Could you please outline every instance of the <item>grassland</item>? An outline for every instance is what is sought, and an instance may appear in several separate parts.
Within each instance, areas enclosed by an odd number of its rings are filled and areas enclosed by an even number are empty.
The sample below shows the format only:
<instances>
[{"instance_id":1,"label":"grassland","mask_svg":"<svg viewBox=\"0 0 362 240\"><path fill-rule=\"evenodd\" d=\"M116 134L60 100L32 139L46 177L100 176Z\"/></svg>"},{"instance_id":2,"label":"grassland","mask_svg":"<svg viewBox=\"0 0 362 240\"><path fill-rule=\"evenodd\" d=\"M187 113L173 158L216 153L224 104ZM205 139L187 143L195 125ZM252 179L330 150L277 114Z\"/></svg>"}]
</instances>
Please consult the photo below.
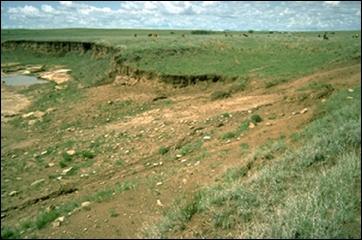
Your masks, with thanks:
<instances>
[{"instance_id":1,"label":"grassland","mask_svg":"<svg viewBox=\"0 0 362 240\"><path fill-rule=\"evenodd\" d=\"M341 32L329 33L329 41L318 37L318 32L300 33L254 32L245 37L241 32L198 34L185 31L122 30L63 29L59 30L1 30L2 41L17 40L95 42L101 45L113 47L113 51L98 55L90 51L36 51L29 49L2 49L1 64L44 65L45 71L60 66L71 69L71 80L63 84L50 83L22 88L2 86L2 91L13 91L30 99L31 105L1 122L2 141L1 146L2 238L42 238L46 237L69 238L105 237L114 238L156 237L259 238L360 238L361 125L360 64L360 39L351 38L355 32ZM183 87L140 75L116 71L129 66L135 71L177 76L219 75L218 81L198 81ZM45 114L40 118L22 116L37 110ZM63 215L66 220L57 226L51 226ZM86 200L92 203L86 207L81 207ZM151 33L157 33L159 37L147 37Z\"/></svg>"}]
</instances>

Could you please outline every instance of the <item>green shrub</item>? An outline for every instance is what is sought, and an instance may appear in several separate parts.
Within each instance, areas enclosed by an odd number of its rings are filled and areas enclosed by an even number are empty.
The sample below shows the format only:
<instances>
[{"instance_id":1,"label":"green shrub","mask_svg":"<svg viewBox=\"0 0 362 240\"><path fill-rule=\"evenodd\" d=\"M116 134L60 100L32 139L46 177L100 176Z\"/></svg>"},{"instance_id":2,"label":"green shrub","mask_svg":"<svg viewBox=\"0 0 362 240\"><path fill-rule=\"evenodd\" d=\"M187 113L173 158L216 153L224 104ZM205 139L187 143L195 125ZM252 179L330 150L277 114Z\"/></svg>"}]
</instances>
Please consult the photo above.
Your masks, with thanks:
<instances>
[{"instance_id":1,"label":"green shrub","mask_svg":"<svg viewBox=\"0 0 362 240\"><path fill-rule=\"evenodd\" d=\"M211 100L215 100L228 98L231 97L231 96L230 92L222 91L217 91L213 92L210 96Z\"/></svg>"}]
</instances>

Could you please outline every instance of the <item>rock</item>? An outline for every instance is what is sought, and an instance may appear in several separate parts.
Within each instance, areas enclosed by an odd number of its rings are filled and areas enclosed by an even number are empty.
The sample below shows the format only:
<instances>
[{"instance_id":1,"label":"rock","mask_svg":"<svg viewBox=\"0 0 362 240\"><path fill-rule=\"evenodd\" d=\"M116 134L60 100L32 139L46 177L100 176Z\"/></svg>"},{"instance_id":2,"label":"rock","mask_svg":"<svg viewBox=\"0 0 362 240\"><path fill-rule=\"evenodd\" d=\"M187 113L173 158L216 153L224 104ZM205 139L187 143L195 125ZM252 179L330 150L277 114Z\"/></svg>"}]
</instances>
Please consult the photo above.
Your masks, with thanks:
<instances>
[{"instance_id":1,"label":"rock","mask_svg":"<svg viewBox=\"0 0 362 240\"><path fill-rule=\"evenodd\" d=\"M180 162L182 163L187 161L187 159L182 159Z\"/></svg>"},{"instance_id":2,"label":"rock","mask_svg":"<svg viewBox=\"0 0 362 240\"><path fill-rule=\"evenodd\" d=\"M42 118L46 113L45 112L37 111L36 112L35 111L33 115L37 118Z\"/></svg>"},{"instance_id":3,"label":"rock","mask_svg":"<svg viewBox=\"0 0 362 240\"><path fill-rule=\"evenodd\" d=\"M159 186L163 184L162 182L158 182L157 181L156 186Z\"/></svg>"},{"instance_id":4,"label":"rock","mask_svg":"<svg viewBox=\"0 0 362 240\"><path fill-rule=\"evenodd\" d=\"M82 209L83 208L88 208L91 204L91 202L87 201L83 202L81 204Z\"/></svg>"},{"instance_id":5,"label":"rock","mask_svg":"<svg viewBox=\"0 0 362 240\"><path fill-rule=\"evenodd\" d=\"M37 180L32 183L31 182L31 186L35 186L40 184L46 181L44 180L46 179L41 179Z\"/></svg>"},{"instance_id":6,"label":"rock","mask_svg":"<svg viewBox=\"0 0 362 240\"><path fill-rule=\"evenodd\" d=\"M348 92L354 92L354 90L352 89L348 89Z\"/></svg>"},{"instance_id":7,"label":"rock","mask_svg":"<svg viewBox=\"0 0 362 240\"><path fill-rule=\"evenodd\" d=\"M47 150L46 150L40 153L42 154L39 155L43 155L47 154Z\"/></svg>"},{"instance_id":8,"label":"rock","mask_svg":"<svg viewBox=\"0 0 362 240\"><path fill-rule=\"evenodd\" d=\"M353 99L353 97L349 96L345 97L348 99Z\"/></svg>"},{"instance_id":9,"label":"rock","mask_svg":"<svg viewBox=\"0 0 362 240\"><path fill-rule=\"evenodd\" d=\"M210 140L211 138L211 136L207 135L202 138L205 140Z\"/></svg>"},{"instance_id":10,"label":"rock","mask_svg":"<svg viewBox=\"0 0 362 240\"><path fill-rule=\"evenodd\" d=\"M73 149L66 151L67 154L71 156L72 156L77 152Z\"/></svg>"},{"instance_id":11,"label":"rock","mask_svg":"<svg viewBox=\"0 0 362 240\"><path fill-rule=\"evenodd\" d=\"M56 108L48 108L46 111L46 113L48 113L56 111Z\"/></svg>"},{"instance_id":12,"label":"rock","mask_svg":"<svg viewBox=\"0 0 362 240\"><path fill-rule=\"evenodd\" d=\"M72 167L69 168L62 171L62 175L66 175L74 168Z\"/></svg>"},{"instance_id":13,"label":"rock","mask_svg":"<svg viewBox=\"0 0 362 240\"><path fill-rule=\"evenodd\" d=\"M322 99L321 101L322 103L326 102L326 99Z\"/></svg>"},{"instance_id":14,"label":"rock","mask_svg":"<svg viewBox=\"0 0 362 240\"><path fill-rule=\"evenodd\" d=\"M62 224L60 222L56 221L55 220L52 224L53 227L56 228L54 227L58 227Z\"/></svg>"},{"instance_id":15,"label":"rock","mask_svg":"<svg viewBox=\"0 0 362 240\"><path fill-rule=\"evenodd\" d=\"M251 129L255 128L255 124L252 122L249 123L249 128Z\"/></svg>"},{"instance_id":16,"label":"rock","mask_svg":"<svg viewBox=\"0 0 362 240\"><path fill-rule=\"evenodd\" d=\"M53 227L59 227L60 226L63 221L64 223L65 217L64 216L60 216L62 217L58 217L57 220L56 218L52 224Z\"/></svg>"},{"instance_id":17,"label":"rock","mask_svg":"<svg viewBox=\"0 0 362 240\"><path fill-rule=\"evenodd\" d=\"M251 110L246 111L250 114L251 112L252 114L252 110Z\"/></svg>"},{"instance_id":18,"label":"rock","mask_svg":"<svg viewBox=\"0 0 362 240\"><path fill-rule=\"evenodd\" d=\"M305 108L299 112L301 113L299 114L303 114L307 112L308 110L308 108Z\"/></svg>"},{"instance_id":19,"label":"rock","mask_svg":"<svg viewBox=\"0 0 362 240\"><path fill-rule=\"evenodd\" d=\"M176 157L177 158L181 158L183 156L181 154L177 154Z\"/></svg>"},{"instance_id":20,"label":"rock","mask_svg":"<svg viewBox=\"0 0 362 240\"><path fill-rule=\"evenodd\" d=\"M57 179L57 180L61 181L59 180L62 180L62 176L58 176Z\"/></svg>"},{"instance_id":21,"label":"rock","mask_svg":"<svg viewBox=\"0 0 362 240\"><path fill-rule=\"evenodd\" d=\"M1 219L6 217L6 214L4 213L2 214L1 215Z\"/></svg>"},{"instance_id":22,"label":"rock","mask_svg":"<svg viewBox=\"0 0 362 240\"><path fill-rule=\"evenodd\" d=\"M65 218L65 216L60 216L62 217L58 217L55 221L64 222Z\"/></svg>"},{"instance_id":23,"label":"rock","mask_svg":"<svg viewBox=\"0 0 362 240\"><path fill-rule=\"evenodd\" d=\"M17 191L13 191L9 193L9 196L13 196L19 193Z\"/></svg>"},{"instance_id":24,"label":"rock","mask_svg":"<svg viewBox=\"0 0 362 240\"><path fill-rule=\"evenodd\" d=\"M198 161L193 165L196 166L200 164L200 161Z\"/></svg>"},{"instance_id":25,"label":"rock","mask_svg":"<svg viewBox=\"0 0 362 240\"><path fill-rule=\"evenodd\" d=\"M268 123L267 121L266 126L271 126L273 124L269 122Z\"/></svg>"},{"instance_id":26,"label":"rock","mask_svg":"<svg viewBox=\"0 0 362 240\"><path fill-rule=\"evenodd\" d=\"M35 120L29 120L28 125L30 126L34 125L37 121L38 120L33 119Z\"/></svg>"},{"instance_id":27,"label":"rock","mask_svg":"<svg viewBox=\"0 0 362 240\"><path fill-rule=\"evenodd\" d=\"M157 205L161 207L163 207L164 206L158 198L157 203Z\"/></svg>"},{"instance_id":28,"label":"rock","mask_svg":"<svg viewBox=\"0 0 362 240\"><path fill-rule=\"evenodd\" d=\"M183 178L182 180L183 184L186 184L187 183L187 179Z\"/></svg>"},{"instance_id":29,"label":"rock","mask_svg":"<svg viewBox=\"0 0 362 240\"><path fill-rule=\"evenodd\" d=\"M81 178L85 177L89 177L89 174L81 174L80 176Z\"/></svg>"},{"instance_id":30,"label":"rock","mask_svg":"<svg viewBox=\"0 0 362 240\"><path fill-rule=\"evenodd\" d=\"M34 115L34 112L28 112L30 113L24 114L23 113L22 118L28 118Z\"/></svg>"},{"instance_id":31,"label":"rock","mask_svg":"<svg viewBox=\"0 0 362 240\"><path fill-rule=\"evenodd\" d=\"M48 163L49 168L50 167L53 167L55 164L51 162L52 163Z\"/></svg>"},{"instance_id":32,"label":"rock","mask_svg":"<svg viewBox=\"0 0 362 240\"><path fill-rule=\"evenodd\" d=\"M113 104L113 101L110 100L106 103L110 105Z\"/></svg>"}]
</instances>

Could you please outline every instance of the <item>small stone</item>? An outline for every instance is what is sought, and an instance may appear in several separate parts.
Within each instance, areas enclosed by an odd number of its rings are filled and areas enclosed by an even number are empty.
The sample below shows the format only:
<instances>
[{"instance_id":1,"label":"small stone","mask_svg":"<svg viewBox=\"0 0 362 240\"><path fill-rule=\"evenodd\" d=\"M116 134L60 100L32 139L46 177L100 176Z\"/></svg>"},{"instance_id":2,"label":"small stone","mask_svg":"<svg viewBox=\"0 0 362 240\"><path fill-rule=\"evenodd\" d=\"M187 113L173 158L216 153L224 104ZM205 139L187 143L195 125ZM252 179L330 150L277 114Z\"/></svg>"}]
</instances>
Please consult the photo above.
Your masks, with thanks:
<instances>
[{"instance_id":1,"label":"small stone","mask_svg":"<svg viewBox=\"0 0 362 240\"><path fill-rule=\"evenodd\" d=\"M57 180L61 181L59 180L62 180L62 176L58 176L57 179Z\"/></svg>"},{"instance_id":2,"label":"small stone","mask_svg":"<svg viewBox=\"0 0 362 240\"><path fill-rule=\"evenodd\" d=\"M162 185L164 183L160 182L158 182L157 181L156 186Z\"/></svg>"},{"instance_id":3,"label":"small stone","mask_svg":"<svg viewBox=\"0 0 362 240\"><path fill-rule=\"evenodd\" d=\"M183 184L186 184L187 183L187 179L183 178L182 180Z\"/></svg>"},{"instance_id":4,"label":"small stone","mask_svg":"<svg viewBox=\"0 0 362 240\"><path fill-rule=\"evenodd\" d=\"M182 163L187 161L187 159L182 159L180 162Z\"/></svg>"},{"instance_id":5,"label":"small stone","mask_svg":"<svg viewBox=\"0 0 362 240\"><path fill-rule=\"evenodd\" d=\"M45 112L37 111L35 113L34 111L34 116L37 118L42 118L46 113Z\"/></svg>"},{"instance_id":6,"label":"small stone","mask_svg":"<svg viewBox=\"0 0 362 240\"><path fill-rule=\"evenodd\" d=\"M322 103L326 102L326 99L322 99L321 101Z\"/></svg>"},{"instance_id":7,"label":"small stone","mask_svg":"<svg viewBox=\"0 0 362 240\"><path fill-rule=\"evenodd\" d=\"M106 103L110 104L113 104L113 101L110 100Z\"/></svg>"},{"instance_id":8,"label":"small stone","mask_svg":"<svg viewBox=\"0 0 362 240\"><path fill-rule=\"evenodd\" d=\"M303 114L308 111L308 108L305 108L299 112L302 114Z\"/></svg>"},{"instance_id":9,"label":"small stone","mask_svg":"<svg viewBox=\"0 0 362 240\"><path fill-rule=\"evenodd\" d=\"M56 221L52 223L52 226L54 227L58 227L62 224L60 222Z\"/></svg>"},{"instance_id":10,"label":"small stone","mask_svg":"<svg viewBox=\"0 0 362 240\"><path fill-rule=\"evenodd\" d=\"M163 164L163 162L159 162L159 165L162 166Z\"/></svg>"},{"instance_id":11,"label":"small stone","mask_svg":"<svg viewBox=\"0 0 362 240\"><path fill-rule=\"evenodd\" d=\"M29 120L28 125L30 126L34 125L37 121L38 120L33 119L35 120Z\"/></svg>"},{"instance_id":12,"label":"small stone","mask_svg":"<svg viewBox=\"0 0 362 240\"><path fill-rule=\"evenodd\" d=\"M163 207L164 206L158 198L157 203L157 205L161 207Z\"/></svg>"},{"instance_id":13,"label":"small stone","mask_svg":"<svg viewBox=\"0 0 362 240\"><path fill-rule=\"evenodd\" d=\"M81 206L82 208L86 208L90 206L91 204L91 202L87 201L83 202L82 201Z\"/></svg>"},{"instance_id":14,"label":"small stone","mask_svg":"<svg viewBox=\"0 0 362 240\"><path fill-rule=\"evenodd\" d=\"M181 158L183 156L181 154L177 154L176 156L177 158Z\"/></svg>"},{"instance_id":15,"label":"small stone","mask_svg":"<svg viewBox=\"0 0 362 240\"><path fill-rule=\"evenodd\" d=\"M267 121L266 126L271 126L273 124L269 122L268 123Z\"/></svg>"},{"instance_id":16,"label":"small stone","mask_svg":"<svg viewBox=\"0 0 362 240\"><path fill-rule=\"evenodd\" d=\"M62 217L58 217L55 221L64 222L65 218L64 216L60 216Z\"/></svg>"},{"instance_id":17,"label":"small stone","mask_svg":"<svg viewBox=\"0 0 362 240\"><path fill-rule=\"evenodd\" d=\"M348 99L353 99L353 97L349 96L345 97Z\"/></svg>"},{"instance_id":18,"label":"small stone","mask_svg":"<svg viewBox=\"0 0 362 240\"><path fill-rule=\"evenodd\" d=\"M210 140L211 138L212 137L207 135L202 138L205 140Z\"/></svg>"},{"instance_id":19,"label":"small stone","mask_svg":"<svg viewBox=\"0 0 362 240\"><path fill-rule=\"evenodd\" d=\"M87 231L89 229L85 228L84 227L83 231Z\"/></svg>"},{"instance_id":20,"label":"small stone","mask_svg":"<svg viewBox=\"0 0 362 240\"><path fill-rule=\"evenodd\" d=\"M252 122L249 123L249 128L252 129L255 127L255 124Z\"/></svg>"},{"instance_id":21,"label":"small stone","mask_svg":"<svg viewBox=\"0 0 362 240\"><path fill-rule=\"evenodd\" d=\"M42 154L39 155L43 155L47 154L47 150L46 150L40 153Z\"/></svg>"},{"instance_id":22,"label":"small stone","mask_svg":"<svg viewBox=\"0 0 362 240\"><path fill-rule=\"evenodd\" d=\"M198 161L193 165L196 166L200 164L200 161Z\"/></svg>"},{"instance_id":23,"label":"small stone","mask_svg":"<svg viewBox=\"0 0 362 240\"><path fill-rule=\"evenodd\" d=\"M56 111L56 108L48 108L46 111L46 113L50 113L51 112Z\"/></svg>"},{"instance_id":24,"label":"small stone","mask_svg":"<svg viewBox=\"0 0 362 240\"><path fill-rule=\"evenodd\" d=\"M51 162L52 163L48 163L49 168L50 167L53 167L55 164Z\"/></svg>"},{"instance_id":25,"label":"small stone","mask_svg":"<svg viewBox=\"0 0 362 240\"><path fill-rule=\"evenodd\" d=\"M348 92L354 92L354 90L352 89L348 89Z\"/></svg>"},{"instance_id":26,"label":"small stone","mask_svg":"<svg viewBox=\"0 0 362 240\"><path fill-rule=\"evenodd\" d=\"M31 186L35 186L40 184L46 181L44 180L46 179L41 179L37 180L32 183L31 182Z\"/></svg>"},{"instance_id":27,"label":"small stone","mask_svg":"<svg viewBox=\"0 0 362 240\"><path fill-rule=\"evenodd\" d=\"M90 175L88 174L81 174L80 176L81 178L88 177Z\"/></svg>"},{"instance_id":28,"label":"small stone","mask_svg":"<svg viewBox=\"0 0 362 240\"><path fill-rule=\"evenodd\" d=\"M9 196L13 196L17 194L19 192L15 191L13 191L9 193Z\"/></svg>"},{"instance_id":29,"label":"small stone","mask_svg":"<svg viewBox=\"0 0 362 240\"><path fill-rule=\"evenodd\" d=\"M251 112L252 114L252 110L248 110L249 115Z\"/></svg>"},{"instance_id":30,"label":"small stone","mask_svg":"<svg viewBox=\"0 0 362 240\"><path fill-rule=\"evenodd\" d=\"M62 171L62 175L65 175L69 173L73 168L74 167L71 167Z\"/></svg>"},{"instance_id":31,"label":"small stone","mask_svg":"<svg viewBox=\"0 0 362 240\"><path fill-rule=\"evenodd\" d=\"M72 156L77 152L73 149L66 151L67 154L71 156Z\"/></svg>"},{"instance_id":32,"label":"small stone","mask_svg":"<svg viewBox=\"0 0 362 240\"><path fill-rule=\"evenodd\" d=\"M30 113L24 114L23 113L22 118L28 118L34 115L34 112L28 112Z\"/></svg>"}]
</instances>

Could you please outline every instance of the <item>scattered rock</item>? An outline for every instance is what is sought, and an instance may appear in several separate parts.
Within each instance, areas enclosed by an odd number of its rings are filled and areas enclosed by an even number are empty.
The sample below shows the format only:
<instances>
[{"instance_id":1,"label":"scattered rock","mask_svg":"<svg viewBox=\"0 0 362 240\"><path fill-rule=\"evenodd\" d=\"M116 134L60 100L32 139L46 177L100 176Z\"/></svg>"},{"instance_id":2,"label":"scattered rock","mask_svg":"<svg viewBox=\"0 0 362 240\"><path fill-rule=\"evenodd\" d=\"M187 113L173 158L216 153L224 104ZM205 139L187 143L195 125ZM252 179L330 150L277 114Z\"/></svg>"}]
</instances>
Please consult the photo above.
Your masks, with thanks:
<instances>
[{"instance_id":1,"label":"scattered rock","mask_svg":"<svg viewBox=\"0 0 362 240\"><path fill-rule=\"evenodd\" d=\"M157 181L156 186L162 185L164 183L160 182L158 182Z\"/></svg>"},{"instance_id":2,"label":"scattered rock","mask_svg":"<svg viewBox=\"0 0 362 240\"><path fill-rule=\"evenodd\" d=\"M354 90L352 89L348 89L348 92L354 92Z\"/></svg>"},{"instance_id":3,"label":"scattered rock","mask_svg":"<svg viewBox=\"0 0 362 240\"><path fill-rule=\"evenodd\" d=\"M113 104L113 101L110 100L106 103L110 105Z\"/></svg>"},{"instance_id":4,"label":"scattered rock","mask_svg":"<svg viewBox=\"0 0 362 240\"><path fill-rule=\"evenodd\" d=\"M53 227L59 227L61 224L62 223L64 222L65 218L64 216L60 216L62 217L57 217L59 218L55 219L53 223L52 222Z\"/></svg>"},{"instance_id":5,"label":"scattered rock","mask_svg":"<svg viewBox=\"0 0 362 240\"><path fill-rule=\"evenodd\" d=\"M186 184L187 183L187 179L183 178L182 180L183 184Z\"/></svg>"},{"instance_id":6,"label":"scattered rock","mask_svg":"<svg viewBox=\"0 0 362 240\"><path fill-rule=\"evenodd\" d=\"M35 120L29 120L28 125L30 126L34 125L37 121L38 120L33 119Z\"/></svg>"},{"instance_id":7,"label":"scattered rock","mask_svg":"<svg viewBox=\"0 0 362 240\"><path fill-rule=\"evenodd\" d=\"M299 114L303 114L307 112L308 110L308 108L305 108L299 112L301 113Z\"/></svg>"},{"instance_id":8,"label":"scattered rock","mask_svg":"<svg viewBox=\"0 0 362 240\"><path fill-rule=\"evenodd\" d=\"M164 206L158 198L157 203L157 205L161 207L163 207Z\"/></svg>"},{"instance_id":9,"label":"scattered rock","mask_svg":"<svg viewBox=\"0 0 362 240\"><path fill-rule=\"evenodd\" d=\"M37 118L42 118L46 113L45 112L37 111L36 112L35 111L33 115Z\"/></svg>"},{"instance_id":10,"label":"scattered rock","mask_svg":"<svg viewBox=\"0 0 362 240\"><path fill-rule=\"evenodd\" d=\"M249 115L251 112L252 114L252 110L248 110Z\"/></svg>"},{"instance_id":11,"label":"scattered rock","mask_svg":"<svg viewBox=\"0 0 362 240\"><path fill-rule=\"evenodd\" d=\"M13 196L19 193L17 191L13 191L9 193L9 196Z\"/></svg>"},{"instance_id":12,"label":"scattered rock","mask_svg":"<svg viewBox=\"0 0 362 240\"><path fill-rule=\"evenodd\" d=\"M200 164L200 161L198 161L193 165L196 166Z\"/></svg>"},{"instance_id":13,"label":"scattered rock","mask_svg":"<svg viewBox=\"0 0 362 240\"><path fill-rule=\"evenodd\" d=\"M326 99L322 99L321 101L322 103L326 102Z\"/></svg>"},{"instance_id":14,"label":"scattered rock","mask_svg":"<svg viewBox=\"0 0 362 240\"><path fill-rule=\"evenodd\" d=\"M211 136L207 135L202 138L205 140L210 140L211 138Z\"/></svg>"},{"instance_id":15,"label":"scattered rock","mask_svg":"<svg viewBox=\"0 0 362 240\"><path fill-rule=\"evenodd\" d=\"M62 175L66 175L74 168L72 167L69 168L62 171Z\"/></svg>"},{"instance_id":16,"label":"scattered rock","mask_svg":"<svg viewBox=\"0 0 362 240\"><path fill-rule=\"evenodd\" d=\"M42 154L39 155L43 155L47 154L47 150L46 150L40 153Z\"/></svg>"},{"instance_id":17,"label":"scattered rock","mask_svg":"<svg viewBox=\"0 0 362 240\"><path fill-rule=\"evenodd\" d=\"M53 227L58 227L62 224L60 222L56 221L55 220L52 224Z\"/></svg>"},{"instance_id":18,"label":"scattered rock","mask_svg":"<svg viewBox=\"0 0 362 240\"><path fill-rule=\"evenodd\" d=\"M30 112L25 114L24 115L23 113L22 118L26 118L25 119L33 116L34 114L34 112Z\"/></svg>"},{"instance_id":19,"label":"scattered rock","mask_svg":"<svg viewBox=\"0 0 362 240\"><path fill-rule=\"evenodd\" d=\"M49 168L50 167L53 167L55 164L51 162L52 163L48 163Z\"/></svg>"},{"instance_id":20,"label":"scattered rock","mask_svg":"<svg viewBox=\"0 0 362 240\"><path fill-rule=\"evenodd\" d=\"M252 129L255 127L255 124L252 122L249 123L249 128Z\"/></svg>"},{"instance_id":21,"label":"scattered rock","mask_svg":"<svg viewBox=\"0 0 362 240\"><path fill-rule=\"evenodd\" d=\"M176 157L177 158L181 158L183 156L181 154L177 154Z\"/></svg>"},{"instance_id":22,"label":"scattered rock","mask_svg":"<svg viewBox=\"0 0 362 240\"><path fill-rule=\"evenodd\" d=\"M72 156L77 152L73 149L66 151L67 154L71 156Z\"/></svg>"},{"instance_id":23,"label":"scattered rock","mask_svg":"<svg viewBox=\"0 0 362 240\"><path fill-rule=\"evenodd\" d=\"M35 186L40 184L46 181L44 180L46 179L41 179L37 180L32 183L31 182L31 186Z\"/></svg>"},{"instance_id":24,"label":"scattered rock","mask_svg":"<svg viewBox=\"0 0 362 240\"><path fill-rule=\"evenodd\" d=\"M81 174L80 176L81 178L85 177L89 177L89 174Z\"/></svg>"},{"instance_id":25,"label":"scattered rock","mask_svg":"<svg viewBox=\"0 0 362 240\"><path fill-rule=\"evenodd\" d=\"M46 113L48 113L56 111L56 108L48 108L46 111Z\"/></svg>"},{"instance_id":26,"label":"scattered rock","mask_svg":"<svg viewBox=\"0 0 362 240\"><path fill-rule=\"evenodd\" d=\"M271 126L273 124L269 122L268 123L267 121L266 126Z\"/></svg>"},{"instance_id":27,"label":"scattered rock","mask_svg":"<svg viewBox=\"0 0 362 240\"><path fill-rule=\"evenodd\" d=\"M187 159L182 159L180 162L182 163L187 161Z\"/></svg>"},{"instance_id":28,"label":"scattered rock","mask_svg":"<svg viewBox=\"0 0 362 240\"><path fill-rule=\"evenodd\" d=\"M83 202L81 204L82 209L83 208L88 208L91 204L91 202L87 201Z\"/></svg>"},{"instance_id":29,"label":"scattered rock","mask_svg":"<svg viewBox=\"0 0 362 240\"><path fill-rule=\"evenodd\" d=\"M353 99L353 97L349 96L345 97L348 99Z\"/></svg>"},{"instance_id":30,"label":"scattered rock","mask_svg":"<svg viewBox=\"0 0 362 240\"><path fill-rule=\"evenodd\" d=\"M61 181L59 180L62 180L62 176L58 176L57 179L57 180Z\"/></svg>"}]
</instances>

